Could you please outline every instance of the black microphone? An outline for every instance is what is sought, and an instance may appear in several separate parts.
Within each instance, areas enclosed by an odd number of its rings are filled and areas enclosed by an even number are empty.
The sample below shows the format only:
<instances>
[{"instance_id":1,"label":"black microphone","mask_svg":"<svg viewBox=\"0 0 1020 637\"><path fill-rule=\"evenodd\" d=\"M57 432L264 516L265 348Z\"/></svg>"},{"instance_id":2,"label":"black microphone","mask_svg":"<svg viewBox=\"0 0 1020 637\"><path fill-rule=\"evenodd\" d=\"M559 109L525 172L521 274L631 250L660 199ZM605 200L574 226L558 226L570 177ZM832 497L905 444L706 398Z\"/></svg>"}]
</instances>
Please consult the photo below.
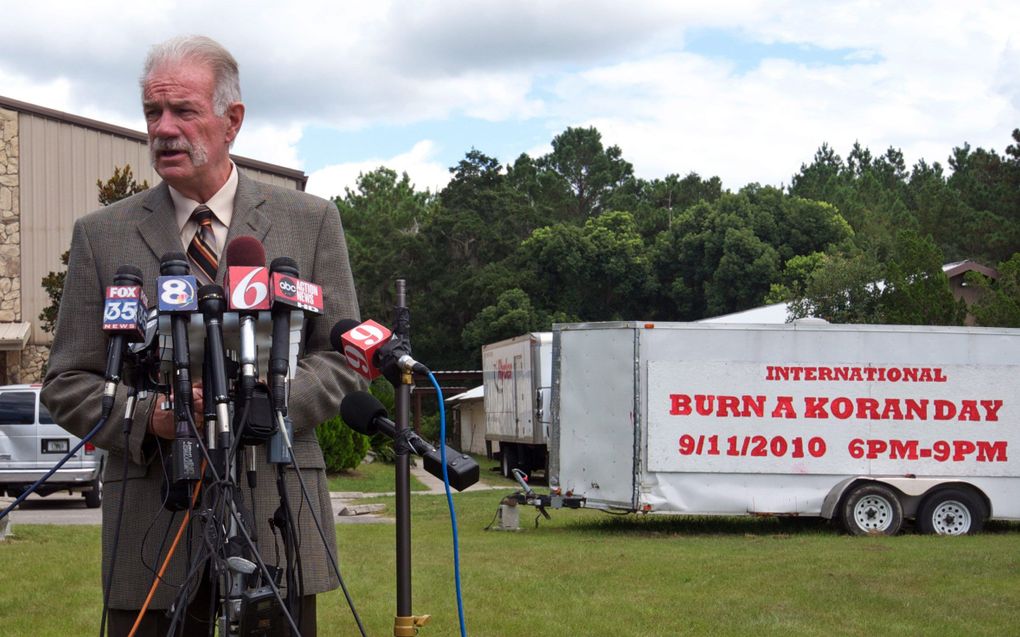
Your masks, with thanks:
<instances>
[{"instance_id":1,"label":"black microphone","mask_svg":"<svg viewBox=\"0 0 1020 637\"><path fill-rule=\"evenodd\" d=\"M203 388L206 402L214 401L217 426L218 444L219 448L226 448L230 445L229 434L229 400L227 379L225 367L225 354L223 334L223 316L226 305L223 288L215 284L202 286L198 292L198 303L203 315L206 331L206 360L210 367L207 375L212 384Z\"/></svg>"},{"instance_id":2,"label":"black microphone","mask_svg":"<svg viewBox=\"0 0 1020 637\"><path fill-rule=\"evenodd\" d=\"M345 396L341 403L341 417L347 425L359 433L369 436L380 433L394 439L397 445L406 444L409 449L423 458L426 471L442 480L443 475L442 453L409 428L403 430L399 436L394 422L388 418L385 407L369 392L359 391ZM460 491L478 482L480 472L479 465L468 455L446 446L446 467L450 485Z\"/></svg>"},{"instance_id":3,"label":"black microphone","mask_svg":"<svg viewBox=\"0 0 1020 637\"><path fill-rule=\"evenodd\" d=\"M190 267L184 253L165 253L161 260L159 290L161 311L171 312L171 332L174 373L174 409L176 422L175 437L172 452L172 477L174 482L200 480L198 457L201 453L198 441L189 425L193 406L192 384L190 374L190 352L188 336L189 315L194 304L194 277L190 275Z\"/></svg>"},{"instance_id":4,"label":"black microphone","mask_svg":"<svg viewBox=\"0 0 1020 637\"><path fill-rule=\"evenodd\" d=\"M286 416L287 412L287 383L289 367L290 341L290 319L292 307L279 301L273 302L271 311L272 323L272 336L268 374L271 393L275 409ZM270 276L278 273L298 279L299 275L299 269L295 260L288 257L280 257L273 260L270 265Z\"/></svg>"},{"instance_id":5,"label":"black microphone","mask_svg":"<svg viewBox=\"0 0 1020 637\"><path fill-rule=\"evenodd\" d=\"M105 383L102 401L102 414L108 417L112 409L117 385L120 383L125 345L127 341L138 341L144 339L144 330L140 327L146 311L142 289L142 272L140 268L130 265L123 265L118 268L113 280L113 286L107 288L104 306L103 329L111 334L108 346L108 356L105 371Z\"/></svg>"}]
</instances>

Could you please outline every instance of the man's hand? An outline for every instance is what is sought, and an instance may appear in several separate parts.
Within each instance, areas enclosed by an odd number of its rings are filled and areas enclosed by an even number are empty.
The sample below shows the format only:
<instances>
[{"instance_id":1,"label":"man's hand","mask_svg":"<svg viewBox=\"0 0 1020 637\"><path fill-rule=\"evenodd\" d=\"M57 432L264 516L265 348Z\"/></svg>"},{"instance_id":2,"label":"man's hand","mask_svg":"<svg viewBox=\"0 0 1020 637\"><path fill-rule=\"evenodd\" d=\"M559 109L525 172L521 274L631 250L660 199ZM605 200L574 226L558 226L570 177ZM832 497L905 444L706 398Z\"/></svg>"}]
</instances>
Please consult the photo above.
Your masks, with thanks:
<instances>
[{"instance_id":1,"label":"man's hand","mask_svg":"<svg viewBox=\"0 0 1020 637\"><path fill-rule=\"evenodd\" d=\"M158 437L171 440L176 438L176 423L173 409L165 410L157 404L149 424L149 432ZM193 416L196 427L201 435L203 427L203 418L204 404L202 386L200 382L192 384L193 398Z\"/></svg>"}]
</instances>

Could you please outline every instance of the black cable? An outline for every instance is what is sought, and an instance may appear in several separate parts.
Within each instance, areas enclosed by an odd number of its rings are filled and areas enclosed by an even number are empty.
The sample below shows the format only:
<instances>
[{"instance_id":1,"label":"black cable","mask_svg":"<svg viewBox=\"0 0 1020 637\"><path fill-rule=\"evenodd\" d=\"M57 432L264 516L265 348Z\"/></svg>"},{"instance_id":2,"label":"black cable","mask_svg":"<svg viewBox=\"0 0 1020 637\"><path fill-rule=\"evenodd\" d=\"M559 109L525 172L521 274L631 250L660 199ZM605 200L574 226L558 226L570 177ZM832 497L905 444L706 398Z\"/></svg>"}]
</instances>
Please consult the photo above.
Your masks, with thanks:
<instances>
[{"instance_id":1,"label":"black cable","mask_svg":"<svg viewBox=\"0 0 1020 637\"><path fill-rule=\"evenodd\" d=\"M360 618L355 608L353 600L340 571L337 558L330 554L324 531L313 506L299 467L290 436L284 435L289 454L296 473L304 500L308 502L311 515L330 560L329 561L338 579L339 583L362 637L367 637L366 633ZM278 425L285 430L281 413L277 410Z\"/></svg>"},{"instance_id":2,"label":"black cable","mask_svg":"<svg viewBox=\"0 0 1020 637\"><path fill-rule=\"evenodd\" d=\"M130 412L126 411L123 423L124 445L125 452L121 480L120 500L118 506L117 518L109 569L104 586L104 593L99 636L104 637L109 604L109 600L112 588L113 575L117 562L116 558L118 550L123 520L128 471L130 438L136 399L140 380L129 390L127 399L130 405Z\"/></svg>"}]
</instances>

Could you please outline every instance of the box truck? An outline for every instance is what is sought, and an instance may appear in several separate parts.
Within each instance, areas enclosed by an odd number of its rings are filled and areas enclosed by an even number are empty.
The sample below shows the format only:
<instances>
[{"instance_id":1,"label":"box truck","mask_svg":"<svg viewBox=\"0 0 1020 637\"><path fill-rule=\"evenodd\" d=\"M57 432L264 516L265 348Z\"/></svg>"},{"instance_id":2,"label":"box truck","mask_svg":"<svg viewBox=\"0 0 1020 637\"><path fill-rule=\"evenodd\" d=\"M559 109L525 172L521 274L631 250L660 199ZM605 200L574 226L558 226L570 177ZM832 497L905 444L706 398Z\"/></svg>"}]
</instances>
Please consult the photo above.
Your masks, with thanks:
<instances>
[{"instance_id":1,"label":"box truck","mask_svg":"<svg viewBox=\"0 0 1020 637\"><path fill-rule=\"evenodd\" d=\"M535 471L546 471L548 462L547 443L549 434L552 355L552 334L548 332L534 332L483 346L482 353L486 444L490 451L498 451L501 474L510 478L515 468L529 475Z\"/></svg>"},{"instance_id":2,"label":"box truck","mask_svg":"<svg viewBox=\"0 0 1020 637\"><path fill-rule=\"evenodd\" d=\"M572 503L612 511L722 515L819 516L840 521L853 534L894 534L912 519L922 533L961 534L979 531L987 519L1020 520L1020 330L990 328L842 325L810 320L784 325L748 325L627 322L555 325L552 340L552 388L549 471L551 494L542 504Z\"/></svg>"}]
</instances>

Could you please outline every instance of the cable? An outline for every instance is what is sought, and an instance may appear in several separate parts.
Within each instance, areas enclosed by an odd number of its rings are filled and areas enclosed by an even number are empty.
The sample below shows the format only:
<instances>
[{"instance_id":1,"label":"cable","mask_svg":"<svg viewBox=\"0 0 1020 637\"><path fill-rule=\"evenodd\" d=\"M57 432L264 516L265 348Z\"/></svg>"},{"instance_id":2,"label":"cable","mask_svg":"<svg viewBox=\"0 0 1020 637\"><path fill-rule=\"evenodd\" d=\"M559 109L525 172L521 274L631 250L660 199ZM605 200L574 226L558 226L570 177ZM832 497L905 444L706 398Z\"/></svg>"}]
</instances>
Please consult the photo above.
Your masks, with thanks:
<instances>
[{"instance_id":1,"label":"cable","mask_svg":"<svg viewBox=\"0 0 1020 637\"><path fill-rule=\"evenodd\" d=\"M109 569L104 587L103 604L99 637L103 637L105 633L113 576L117 562L116 558L119 546L120 535L122 526L125 503L125 494L128 484L128 459L125 454L120 485L120 493L115 531ZM125 450L129 449L130 436L136 403L139 381L131 387L129 391L123 424L124 446Z\"/></svg>"},{"instance_id":2,"label":"cable","mask_svg":"<svg viewBox=\"0 0 1020 637\"><path fill-rule=\"evenodd\" d=\"M449 480L447 465L446 448L446 431L445 408L443 396L441 388L433 373L429 371L428 376L437 393L440 416L440 439L439 443L441 455L443 480L451 520L454 562L455 583L460 632L461 637L466 637L466 626L465 622L461 587L458 534L456 517Z\"/></svg>"},{"instance_id":3,"label":"cable","mask_svg":"<svg viewBox=\"0 0 1020 637\"><path fill-rule=\"evenodd\" d=\"M135 634L156 591L164 573L189 522L191 510L186 511L181 524L168 552L154 579L147 596L142 606L139 611L128 637L134 637ZM199 480L195 485L191 500L191 504L193 507L198 495L202 484ZM204 458L200 473L204 472L206 464Z\"/></svg>"},{"instance_id":4,"label":"cable","mask_svg":"<svg viewBox=\"0 0 1020 637\"><path fill-rule=\"evenodd\" d=\"M308 502L313 521L326 549L326 553L330 558L329 562L337 576L340 585L362 637L368 637L360 617L355 608L354 603L339 568L337 560L330 554L324 532L313 507L310 496L303 479L291 441L285 426L282 413L278 410L275 411L278 421L278 425L283 433L284 442L290 453L291 462L294 466L304 500Z\"/></svg>"}]
</instances>

